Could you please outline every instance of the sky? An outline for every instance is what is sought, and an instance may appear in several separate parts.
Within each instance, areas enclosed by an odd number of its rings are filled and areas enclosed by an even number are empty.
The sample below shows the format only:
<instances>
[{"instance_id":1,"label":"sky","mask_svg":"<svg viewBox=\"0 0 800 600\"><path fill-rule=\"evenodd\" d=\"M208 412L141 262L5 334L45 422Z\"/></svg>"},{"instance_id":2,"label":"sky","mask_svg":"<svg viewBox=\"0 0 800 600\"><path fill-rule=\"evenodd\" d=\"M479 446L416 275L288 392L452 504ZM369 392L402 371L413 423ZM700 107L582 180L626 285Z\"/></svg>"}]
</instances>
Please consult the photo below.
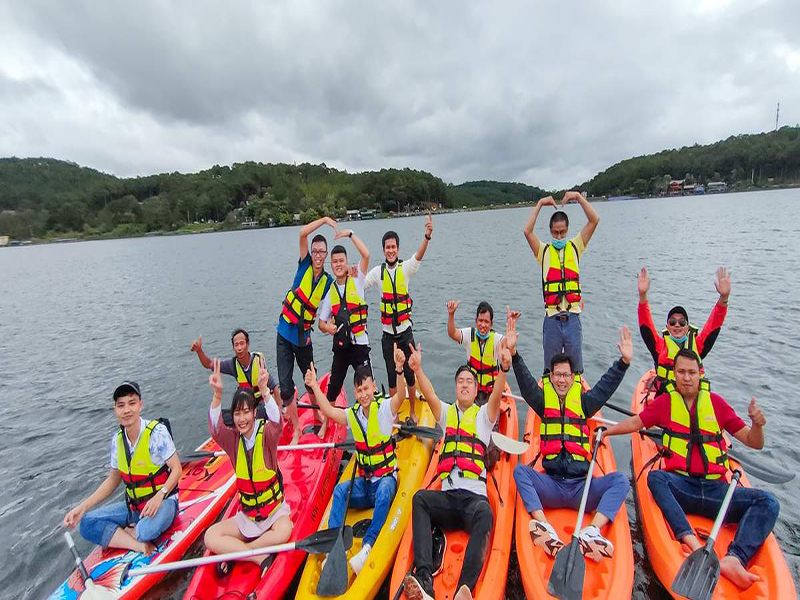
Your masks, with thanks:
<instances>
[{"instance_id":1,"label":"sky","mask_svg":"<svg viewBox=\"0 0 800 600\"><path fill-rule=\"evenodd\" d=\"M522 182L550 189L571 187L627 157L774 129L778 101L781 126L800 123L800 4L795 0L685 0L649 2L629 0L488 2L230 1L0 1L0 156L46 156L68 160L120 176L194 170L247 161L326 164L349 172L407 167L429 171L449 183L486 179Z\"/></svg>"}]
</instances>

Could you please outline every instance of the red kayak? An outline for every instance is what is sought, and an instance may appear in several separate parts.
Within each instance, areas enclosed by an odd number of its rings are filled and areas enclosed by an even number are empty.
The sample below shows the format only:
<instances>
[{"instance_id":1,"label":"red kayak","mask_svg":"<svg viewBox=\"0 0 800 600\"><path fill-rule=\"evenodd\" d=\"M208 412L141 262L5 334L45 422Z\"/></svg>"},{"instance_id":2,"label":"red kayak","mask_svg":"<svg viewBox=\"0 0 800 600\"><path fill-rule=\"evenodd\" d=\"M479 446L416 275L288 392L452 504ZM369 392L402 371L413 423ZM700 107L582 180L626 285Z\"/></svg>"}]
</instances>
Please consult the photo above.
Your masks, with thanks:
<instances>
[{"instance_id":1,"label":"red kayak","mask_svg":"<svg viewBox=\"0 0 800 600\"><path fill-rule=\"evenodd\" d=\"M342 449L329 448L308 450L287 450L279 452L278 458L283 480L286 501L290 504L294 528L290 541L300 540L317 531L335 485L342 455ZM259 580L260 572L258 565L249 561L235 563L230 573L223 579L218 579L215 564L200 567L195 571L184 597L191 600L214 600L226 598L243 598L269 600L277 600L283 597L294 576L305 560L307 553L300 551L278 553L263 579ZM314 432L303 433L299 444L345 441L347 429L330 420L325 438L321 441ZM311 409L300 409L299 416L301 428L305 431L319 421L318 411ZM279 445L290 445L293 431L291 423L286 420ZM240 508L239 498L235 496L223 515L223 519L233 517ZM347 399L343 388L336 401L336 406L347 408ZM320 386L324 393L327 389L329 373L320 380ZM306 393L299 402L310 403L309 397Z\"/></svg>"}]
</instances>

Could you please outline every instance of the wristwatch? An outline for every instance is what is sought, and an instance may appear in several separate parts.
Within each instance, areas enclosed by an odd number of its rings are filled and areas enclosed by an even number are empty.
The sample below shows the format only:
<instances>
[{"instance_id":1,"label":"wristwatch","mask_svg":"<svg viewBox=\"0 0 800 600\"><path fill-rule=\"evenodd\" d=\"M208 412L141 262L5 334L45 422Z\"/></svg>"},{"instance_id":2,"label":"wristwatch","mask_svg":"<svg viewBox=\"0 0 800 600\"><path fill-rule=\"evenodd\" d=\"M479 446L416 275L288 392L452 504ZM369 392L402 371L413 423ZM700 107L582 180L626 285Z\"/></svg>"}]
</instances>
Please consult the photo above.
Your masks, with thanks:
<instances>
[{"instance_id":1,"label":"wristwatch","mask_svg":"<svg viewBox=\"0 0 800 600\"><path fill-rule=\"evenodd\" d=\"M397 370L395 371L397 375L401 375L405 372L402 369L398 371Z\"/></svg>"},{"instance_id":2,"label":"wristwatch","mask_svg":"<svg viewBox=\"0 0 800 600\"><path fill-rule=\"evenodd\" d=\"M353 233L352 229L348 234L348 238L352 238Z\"/></svg>"},{"instance_id":3,"label":"wristwatch","mask_svg":"<svg viewBox=\"0 0 800 600\"><path fill-rule=\"evenodd\" d=\"M164 486L161 487L159 491L166 497L168 495L168 491L166 487Z\"/></svg>"},{"instance_id":4,"label":"wristwatch","mask_svg":"<svg viewBox=\"0 0 800 600\"><path fill-rule=\"evenodd\" d=\"M432 239L431 236L430 236L426 233L424 236L426 240L430 241Z\"/></svg>"}]
</instances>

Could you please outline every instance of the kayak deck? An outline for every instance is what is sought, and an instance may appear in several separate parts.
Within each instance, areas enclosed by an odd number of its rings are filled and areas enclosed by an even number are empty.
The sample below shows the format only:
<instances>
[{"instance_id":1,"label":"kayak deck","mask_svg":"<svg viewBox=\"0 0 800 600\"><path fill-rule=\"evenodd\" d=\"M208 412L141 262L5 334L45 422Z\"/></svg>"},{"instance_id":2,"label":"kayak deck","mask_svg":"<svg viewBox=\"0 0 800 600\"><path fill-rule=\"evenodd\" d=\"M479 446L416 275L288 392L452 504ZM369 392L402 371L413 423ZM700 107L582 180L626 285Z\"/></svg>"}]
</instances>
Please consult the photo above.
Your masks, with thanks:
<instances>
[{"instance_id":1,"label":"kayak deck","mask_svg":"<svg viewBox=\"0 0 800 600\"><path fill-rule=\"evenodd\" d=\"M655 441L645 436L635 434L631 435L633 474L635 479L636 499L639 516L641 520L648 557L655 572L664 587L671 593L671 585L681 565L689 553L688 548L675 539L647 485L647 472L641 473L643 466L659 452ZM751 600L772 598L790 600L797 597L791 573L774 534L770 534L747 568L762 578L746 590L741 590L721 575L712 598ZM642 376L633 394L631 411L638 414L655 396L648 386L656 373L651 369ZM714 548L720 559L724 556L736 533L737 524L725 524L720 530ZM697 515L687 515L690 524L701 539L709 534L714 521ZM743 470L740 485L750 487L743 468L731 459L731 467ZM726 479L730 482L730 474Z\"/></svg>"},{"instance_id":2,"label":"kayak deck","mask_svg":"<svg viewBox=\"0 0 800 600\"><path fill-rule=\"evenodd\" d=\"M419 488L429 464L433 444L431 440L410 436L399 441L397 445L398 483L397 490L385 523L370 553L368 560L357 577L348 566L349 582L347 592L337 598L358 600L374 598L392 567L399 544L411 514L411 502L414 494ZM321 598L316 593L324 555L309 555L297 590L296 599L312 599ZM354 528L353 546L347 553L348 560L361 550L363 536L372 517L373 509L348 509L345 522ZM414 405L418 425L431 427L435 425L431 411L423 399L419 398ZM356 457L352 457L339 482L349 482ZM409 403L406 399L398 412L398 421L402 423L409 414ZM326 528L332 505L331 500L325 512L320 529Z\"/></svg>"}]
</instances>

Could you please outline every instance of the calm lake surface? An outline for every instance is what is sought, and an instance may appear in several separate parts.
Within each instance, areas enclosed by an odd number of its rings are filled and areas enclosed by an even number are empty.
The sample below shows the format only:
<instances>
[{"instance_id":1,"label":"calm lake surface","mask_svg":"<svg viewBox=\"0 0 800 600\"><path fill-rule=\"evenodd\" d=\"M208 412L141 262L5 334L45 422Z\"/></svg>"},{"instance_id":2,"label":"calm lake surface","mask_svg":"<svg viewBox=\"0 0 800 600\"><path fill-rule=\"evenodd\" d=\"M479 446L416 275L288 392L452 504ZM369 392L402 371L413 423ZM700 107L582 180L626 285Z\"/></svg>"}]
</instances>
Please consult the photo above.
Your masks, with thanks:
<instances>
[{"instance_id":1,"label":"calm lake surface","mask_svg":"<svg viewBox=\"0 0 800 600\"><path fill-rule=\"evenodd\" d=\"M264 230L0 249L0 394L5 417L0 423L0 584L4 597L45 598L71 572L72 564L59 527L65 512L92 491L106 475L110 436L116 426L110 396L118 382L131 378L141 383L146 415L170 417L178 450L186 455L207 437L205 416L210 399L206 373L188 347L200 333L208 355L230 356L230 331L239 326L249 329L252 350L265 350L269 369L274 371L275 331L280 303L292 279L298 255L298 228ZM744 417L752 395L768 415L767 444L759 456L773 467L800 470L798 395L794 384L800 375L800 286L796 261L800 244L800 189L691 198L658 199L594 204L602 220L581 263L586 311L583 319L585 376L594 383L617 356L618 327L628 324L634 335L635 361L612 401L627 406L640 374L653 365L638 334L636 274L646 264L652 280L650 298L657 325L671 306L681 303L700 327L717 299L713 277L719 264L732 268L733 286L726 323L705 365L714 386ZM465 361L462 349L446 336L446 300L461 299L456 324L469 327L478 301L486 299L495 307L497 329L504 329L505 304L522 310L519 349L532 369L541 367L542 304L540 274L521 231L531 208L437 215L433 240L413 284L415 336L423 345L423 363L441 398L452 399L454 370ZM780 498L782 512L775 531L797 581L800 574L800 488L799 479L781 487L757 482ZM424 232L422 217L350 223L373 253L372 265L381 261L380 238L388 228L400 232L402 258L415 252ZM636 598L668 598L647 564L631 496L627 503L637 557ZM377 381L386 381L381 354L378 293L371 290L369 326ZM315 356L319 372L329 370L331 338L315 332ZM151 597L182 597L189 574L169 578ZM620 470L630 475L630 442L620 437L613 445ZM507 594L511 598L524 598L516 566L512 564ZM581 208L569 205L572 236L586 223ZM536 232L545 237L550 211L545 210ZM85 557L91 547L81 539L77 544ZM526 404L520 407L520 424L525 422ZM332 243L332 230L323 227L321 231ZM358 254L346 240L351 259Z\"/></svg>"}]
</instances>

